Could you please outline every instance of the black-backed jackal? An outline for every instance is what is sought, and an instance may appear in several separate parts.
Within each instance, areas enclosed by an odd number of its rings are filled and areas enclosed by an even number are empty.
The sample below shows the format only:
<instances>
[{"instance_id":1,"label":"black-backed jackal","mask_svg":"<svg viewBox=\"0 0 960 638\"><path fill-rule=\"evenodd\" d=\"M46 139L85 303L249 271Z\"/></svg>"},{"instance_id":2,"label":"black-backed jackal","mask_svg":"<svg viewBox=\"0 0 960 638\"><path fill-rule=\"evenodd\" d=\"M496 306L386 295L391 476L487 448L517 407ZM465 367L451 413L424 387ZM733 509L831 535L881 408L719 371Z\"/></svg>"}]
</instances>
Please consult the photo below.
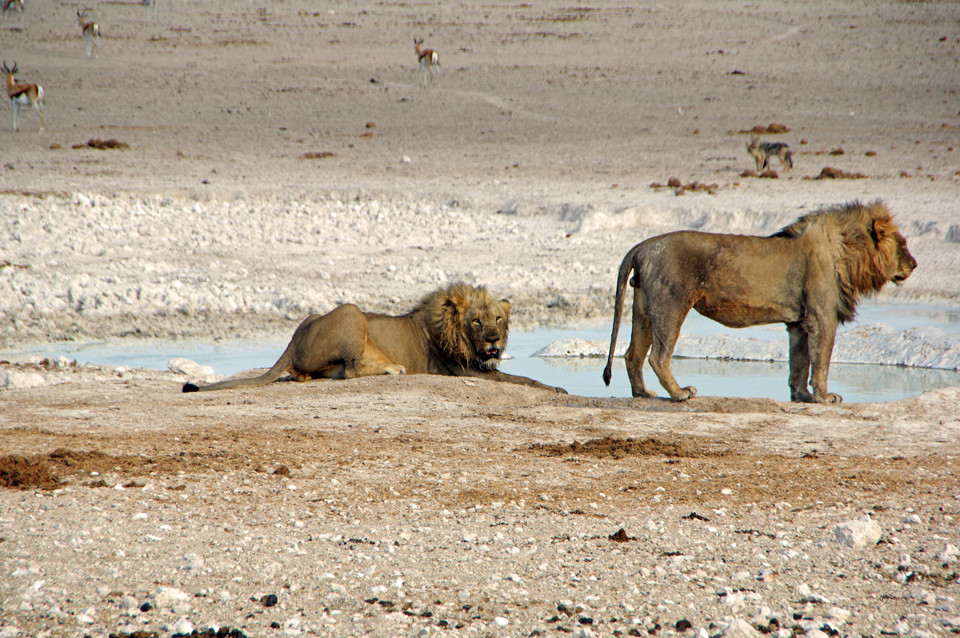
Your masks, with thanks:
<instances>
[{"instance_id":1,"label":"black-backed jackal","mask_svg":"<svg viewBox=\"0 0 960 638\"><path fill-rule=\"evenodd\" d=\"M748 153L755 159L756 165L756 170L759 172L768 168L770 157L777 157L780 161L785 171L788 171L793 168L792 152L786 143L778 142L760 142L758 138L754 137L746 146Z\"/></svg>"}]
</instances>

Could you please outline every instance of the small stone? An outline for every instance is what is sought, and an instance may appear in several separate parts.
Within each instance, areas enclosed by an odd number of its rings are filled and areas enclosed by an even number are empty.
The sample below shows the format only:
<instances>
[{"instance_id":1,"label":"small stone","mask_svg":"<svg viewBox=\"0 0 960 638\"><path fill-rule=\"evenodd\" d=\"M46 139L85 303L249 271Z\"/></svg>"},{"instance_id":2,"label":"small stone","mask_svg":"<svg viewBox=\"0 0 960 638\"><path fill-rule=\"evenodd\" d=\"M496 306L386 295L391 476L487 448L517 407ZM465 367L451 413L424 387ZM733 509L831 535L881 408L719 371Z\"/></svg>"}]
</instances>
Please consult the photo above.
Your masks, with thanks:
<instances>
[{"instance_id":1,"label":"small stone","mask_svg":"<svg viewBox=\"0 0 960 638\"><path fill-rule=\"evenodd\" d=\"M759 638L762 634L752 627L749 622L743 619L736 619L730 622L720 635L727 638Z\"/></svg>"},{"instance_id":2,"label":"small stone","mask_svg":"<svg viewBox=\"0 0 960 638\"><path fill-rule=\"evenodd\" d=\"M210 381L216 376L213 368L209 366L203 366L189 359L183 358L174 358L169 361L167 365L168 369L173 373L185 375L191 379L195 379L203 381Z\"/></svg>"},{"instance_id":3,"label":"small stone","mask_svg":"<svg viewBox=\"0 0 960 638\"><path fill-rule=\"evenodd\" d=\"M11 370L0 372L0 388L4 388L8 390L14 390L25 389L44 386L47 383L44 377L38 373L28 372L22 372Z\"/></svg>"},{"instance_id":4,"label":"small stone","mask_svg":"<svg viewBox=\"0 0 960 638\"><path fill-rule=\"evenodd\" d=\"M266 607L272 607L278 604L278 597L274 594L268 594L261 597L260 602Z\"/></svg>"},{"instance_id":5,"label":"small stone","mask_svg":"<svg viewBox=\"0 0 960 638\"><path fill-rule=\"evenodd\" d=\"M828 609L826 614L827 618L839 625L843 625L850 621L853 614L848 610L833 606Z\"/></svg>"},{"instance_id":6,"label":"small stone","mask_svg":"<svg viewBox=\"0 0 960 638\"><path fill-rule=\"evenodd\" d=\"M505 627L509 624L509 620L506 618L499 616L497 616L494 620L495 624L500 627Z\"/></svg>"},{"instance_id":7,"label":"small stone","mask_svg":"<svg viewBox=\"0 0 960 638\"><path fill-rule=\"evenodd\" d=\"M936 554L936 558L943 563L946 563L957 559L960 555L960 550L954 545L950 543L947 543L942 551Z\"/></svg>"},{"instance_id":8,"label":"small stone","mask_svg":"<svg viewBox=\"0 0 960 638\"><path fill-rule=\"evenodd\" d=\"M172 633L179 634L190 634L194 629L194 625L188 620L184 617L182 617L172 626Z\"/></svg>"},{"instance_id":9,"label":"small stone","mask_svg":"<svg viewBox=\"0 0 960 638\"><path fill-rule=\"evenodd\" d=\"M192 570L196 570L200 569L204 566L205 562L202 556L194 553L189 553L184 556L184 559L188 562L187 569Z\"/></svg>"},{"instance_id":10,"label":"small stone","mask_svg":"<svg viewBox=\"0 0 960 638\"><path fill-rule=\"evenodd\" d=\"M172 608L175 603L188 601L191 598L189 594L173 587L161 587L154 593L154 605L159 608ZM141 611L144 611L141 607Z\"/></svg>"},{"instance_id":11,"label":"small stone","mask_svg":"<svg viewBox=\"0 0 960 638\"><path fill-rule=\"evenodd\" d=\"M807 603L825 603L829 602L826 598L818 594L813 593L810 587L806 583L802 583L796 588L802 602Z\"/></svg>"},{"instance_id":12,"label":"small stone","mask_svg":"<svg viewBox=\"0 0 960 638\"><path fill-rule=\"evenodd\" d=\"M867 547L874 546L879 542L882 535L882 531L879 525L867 516L861 519L848 521L837 525L835 528L835 539L842 544L853 548L862 549Z\"/></svg>"}]
</instances>

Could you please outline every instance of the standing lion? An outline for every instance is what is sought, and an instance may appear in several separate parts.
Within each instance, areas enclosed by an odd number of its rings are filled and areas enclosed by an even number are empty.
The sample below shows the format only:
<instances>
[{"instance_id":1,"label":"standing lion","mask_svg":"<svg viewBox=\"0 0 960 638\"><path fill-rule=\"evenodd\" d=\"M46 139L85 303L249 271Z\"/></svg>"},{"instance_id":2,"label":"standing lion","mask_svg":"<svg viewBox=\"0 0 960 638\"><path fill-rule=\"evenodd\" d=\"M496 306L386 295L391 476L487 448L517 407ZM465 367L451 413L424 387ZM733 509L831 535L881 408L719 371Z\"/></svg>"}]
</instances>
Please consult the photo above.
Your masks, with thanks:
<instances>
[{"instance_id":1,"label":"standing lion","mask_svg":"<svg viewBox=\"0 0 960 638\"><path fill-rule=\"evenodd\" d=\"M485 288L456 283L425 296L411 312L401 316L366 313L353 304L341 305L325 315L310 315L298 327L285 351L269 371L258 377L234 379L203 386L188 383L183 386L183 393L267 385L290 373L298 382L318 378L350 378L386 374L431 374L475 377L523 385L565 393L563 389L546 385L526 377L503 373L497 369L507 342L510 302L506 300L495 301Z\"/></svg>"},{"instance_id":2,"label":"standing lion","mask_svg":"<svg viewBox=\"0 0 960 638\"><path fill-rule=\"evenodd\" d=\"M859 296L880 290L889 280L900 285L917 266L887 207L879 200L866 205L856 202L825 209L805 216L770 237L747 236L681 231L650 238L631 249L620 264L615 301L615 312L609 354L602 378L608 386L628 277L634 291L632 338L625 358L633 396L654 397L644 386L642 367L649 351L650 365L673 400L682 401L696 395L694 386L680 387L671 372L671 358L683 322L690 309L733 328L781 322L786 324L789 337L789 383L792 401L839 403L842 397L827 391L827 377L837 326L853 319Z\"/></svg>"}]
</instances>

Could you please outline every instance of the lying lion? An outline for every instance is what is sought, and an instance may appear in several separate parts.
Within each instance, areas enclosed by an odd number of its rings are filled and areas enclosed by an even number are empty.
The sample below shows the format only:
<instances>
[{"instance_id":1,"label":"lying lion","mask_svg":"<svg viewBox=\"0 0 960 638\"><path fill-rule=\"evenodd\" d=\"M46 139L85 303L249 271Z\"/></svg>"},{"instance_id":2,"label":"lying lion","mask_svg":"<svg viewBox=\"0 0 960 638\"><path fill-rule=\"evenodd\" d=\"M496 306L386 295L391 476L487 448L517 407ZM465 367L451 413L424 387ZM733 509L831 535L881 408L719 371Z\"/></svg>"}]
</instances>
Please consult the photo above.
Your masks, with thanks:
<instances>
[{"instance_id":1,"label":"lying lion","mask_svg":"<svg viewBox=\"0 0 960 638\"><path fill-rule=\"evenodd\" d=\"M206 391L266 385L290 373L298 381L320 378L350 378L386 374L430 374L478 377L561 392L565 391L522 376L507 374L496 370L507 342L508 322L511 305L508 300L495 301L485 288L456 283L427 295L405 316L391 316L363 312L354 304L341 305L325 315L310 315L299 325L285 351L269 371L258 377L234 379L202 386L186 382L182 392Z\"/></svg>"},{"instance_id":2,"label":"lying lion","mask_svg":"<svg viewBox=\"0 0 960 638\"><path fill-rule=\"evenodd\" d=\"M610 348L602 379L609 385L613 355L620 323L627 279L634 288L632 339L626 354L626 366L634 397L655 397L644 385L642 367L649 350L650 365L673 400L682 401L696 395L694 386L680 387L671 372L671 358L683 322L690 309L732 328L780 322L786 323L789 336L790 381L791 401L840 403L841 396L827 392L827 377L837 326L853 319L859 296L880 290L886 282L902 283L917 266L884 203L877 201L865 206L857 202L822 210L803 217L770 237L743 236L682 231L651 238L630 249L620 265L615 300L615 311Z\"/></svg>"}]
</instances>

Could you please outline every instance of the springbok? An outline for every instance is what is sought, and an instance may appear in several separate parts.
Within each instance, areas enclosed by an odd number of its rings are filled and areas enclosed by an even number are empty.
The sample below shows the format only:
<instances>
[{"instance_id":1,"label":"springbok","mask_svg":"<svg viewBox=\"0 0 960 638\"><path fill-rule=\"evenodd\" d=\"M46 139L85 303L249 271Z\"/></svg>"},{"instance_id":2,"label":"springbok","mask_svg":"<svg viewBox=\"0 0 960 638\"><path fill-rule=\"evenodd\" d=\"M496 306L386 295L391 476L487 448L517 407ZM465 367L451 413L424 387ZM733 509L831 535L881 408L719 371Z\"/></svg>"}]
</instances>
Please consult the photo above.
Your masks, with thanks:
<instances>
[{"instance_id":1,"label":"springbok","mask_svg":"<svg viewBox=\"0 0 960 638\"><path fill-rule=\"evenodd\" d=\"M24 0L0 0L0 19L5 18L7 13L13 11L17 11L18 13L17 20L19 21L24 12Z\"/></svg>"},{"instance_id":2,"label":"springbok","mask_svg":"<svg viewBox=\"0 0 960 638\"><path fill-rule=\"evenodd\" d=\"M91 57L95 48L99 46L100 30L98 23L92 21L88 22L85 19L87 9L77 10L78 23L82 31L82 36L87 57Z\"/></svg>"},{"instance_id":3,"label":"springbok","mask_svg":"<svg viewBox=\"0 0 960 638\"><path fill-rule=\"evenodd\" d=\"M43 111L43 88L35 83L23 84L17 84L14 75L19 71L15 60L11 70L3 60L2 70L6 77L7 94L12 103L14 111L14 130L19 131L19 113L21 106L29 104L37 111L40 117L40 127L37 134L42 133L44 128Z\"/></svg>"},{"instance_id":4,"label":"springbok","mask_svg":"<svg viewBox=\"0 0 960 638\"><path fill-rule=\"evenodd\" d=\"M419 65L420 83L422 87L425 87L435 79L439 77L439 54L435 50L427 48L422 48L423 38L414 38L415 48L418 57Z\"/></svg>"}]
</instances>

